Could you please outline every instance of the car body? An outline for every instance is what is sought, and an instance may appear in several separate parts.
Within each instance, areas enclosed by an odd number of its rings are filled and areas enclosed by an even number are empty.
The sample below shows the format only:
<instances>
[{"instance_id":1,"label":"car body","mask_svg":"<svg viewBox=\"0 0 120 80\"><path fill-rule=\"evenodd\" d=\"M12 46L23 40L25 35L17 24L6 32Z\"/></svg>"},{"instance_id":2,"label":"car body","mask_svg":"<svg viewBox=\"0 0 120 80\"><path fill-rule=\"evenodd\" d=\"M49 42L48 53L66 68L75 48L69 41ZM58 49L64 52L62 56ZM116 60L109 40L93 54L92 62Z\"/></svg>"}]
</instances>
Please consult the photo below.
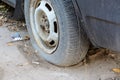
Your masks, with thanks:
<instances>
[{"instance_id":1,"label":"car body","mask_svg":"<svg viewBox=\"0 0 120 80\"><path fill-rule=\"evenodd\" d=\"M77 0L77 2L79 6L81 13L83 14L83 18L86 23L85 29L88 36L90 40L95 46L100 47L108 48L115 51L119 51L120 53L120 30L119 32L120 28L120 4L119 6L120 0L113 0L115 1L111 0Z\"/></svg>"},{"instance_id":2,"label":"car body","mask_svg":"<svg viewBox=\"0 0 120 80\"><path fill-rule=\"evenodd\" d=\"M15 8L16 2L16 0L1 0L4 2Z\"/></svg>"}]
</instances>

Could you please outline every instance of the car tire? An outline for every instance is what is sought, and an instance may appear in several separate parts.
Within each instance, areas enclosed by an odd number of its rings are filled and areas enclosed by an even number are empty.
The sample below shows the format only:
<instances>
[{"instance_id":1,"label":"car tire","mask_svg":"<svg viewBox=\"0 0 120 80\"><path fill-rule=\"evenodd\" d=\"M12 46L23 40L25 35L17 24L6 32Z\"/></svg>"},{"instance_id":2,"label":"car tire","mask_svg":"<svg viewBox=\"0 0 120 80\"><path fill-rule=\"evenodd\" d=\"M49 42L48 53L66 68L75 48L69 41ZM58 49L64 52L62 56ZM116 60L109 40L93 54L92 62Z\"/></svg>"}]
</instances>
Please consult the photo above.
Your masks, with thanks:
<instances>
[{"instance_id":1,"label":"car tire","mask_svg":"<svg viewBox=\"0 0 120 80\"><path fill-rule=\"evenodd\" d=\"M77 64L81 61L83 60L87 53L89 46L89 42L85 36L84 37L84 32L81 28L81 26L78 26L77 16L75 13L74 4L73 6L72 0L25 0L25 17L27 25L27 28L31 38L32 45L34 46L35 50L37 50L39 55L46 60L51 63L60 66L69 66ZM49 11L53 9L54 14L57 21L56 23L57 23L58 37L55 40L57 41L54 41L56 47L53 48L56 48L52 50L50 46L50 54L48 50L40 46L44 43L41 43L44 42L42 38L43 35L40 36L39 33L40 33L41 34L44 32L38 30L38 26L36 29L36 25L38 24L40 24L34 21L39 20L41 21L41 19L37 18L42 15L42 11L40 14L39 12L40 10L38 11L37 8L42 8L42 6L46 9L47 7L49 10ZM44 14L48 15L47 14L51 12L45 13L44 12L43 8L42 10ZM48 44L46 43L45 42L43 46ZM51 21L48 23L50 24L53 22ZM50 38L54 39L54 36ZM38 16L37 11L40 15ZM53 26L48 26L51 27L53 28ZM54 16L53 14L50 15ZM37 17L35 17L36 16L37 14ZM46 16L49 17L51 16ZM40 28L42 29L41 26ZM34 20L34 16L35 18ZM51 35L50 33L49 35Z\"/></svg>"}]
</instances>

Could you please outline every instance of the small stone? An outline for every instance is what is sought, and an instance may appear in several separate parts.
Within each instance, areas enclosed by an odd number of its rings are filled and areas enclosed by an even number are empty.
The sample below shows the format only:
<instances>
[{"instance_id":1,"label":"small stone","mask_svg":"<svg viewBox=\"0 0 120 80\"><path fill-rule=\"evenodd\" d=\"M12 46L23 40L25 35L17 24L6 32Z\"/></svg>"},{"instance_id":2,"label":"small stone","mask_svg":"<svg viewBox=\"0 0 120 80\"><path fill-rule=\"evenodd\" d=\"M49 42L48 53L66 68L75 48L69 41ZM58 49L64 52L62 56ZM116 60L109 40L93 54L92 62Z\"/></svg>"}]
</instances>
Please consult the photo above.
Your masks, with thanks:
<instances>
[{"instance_id":1,"label":"small stone","mask_svg":"<svg viewBox=\"0 0 120 80\"><path fill-rule=\"evenodd\" d=\"M34 61L31 63L39 65L41 63Z\"/></svg>"}]
</instances>

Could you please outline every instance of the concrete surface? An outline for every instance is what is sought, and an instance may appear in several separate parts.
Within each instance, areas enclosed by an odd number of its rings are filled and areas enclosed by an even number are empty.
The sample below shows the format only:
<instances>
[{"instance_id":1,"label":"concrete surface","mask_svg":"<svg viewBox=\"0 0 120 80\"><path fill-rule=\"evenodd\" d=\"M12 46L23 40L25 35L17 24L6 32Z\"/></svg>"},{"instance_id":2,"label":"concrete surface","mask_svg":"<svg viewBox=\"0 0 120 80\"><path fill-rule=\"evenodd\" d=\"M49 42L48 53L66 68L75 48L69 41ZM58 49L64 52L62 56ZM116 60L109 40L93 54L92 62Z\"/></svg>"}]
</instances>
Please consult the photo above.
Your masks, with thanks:
<instances>
[{"instance_id":1,"label":"concrete surface","mask_svg":"<svg viewBox=\"0 0 120 80\"><path fill-rule=\"evenodd\" d=\"M114 68L120 68L120 65L119 60L120 62L119 54L114 54L118 56L117 57L116 59L113 59L108 56L104 56L101 54L94 57L90 59L90 63L84 64L81 63L75 66L69 67L58 67L46 62L41 58L37 56L29 43L30 42L19 42L14 44L10 46L8 46L7 42L11 41L11 37L10 37L13 32L8 31L8 30L4 25L0 27L0 80L120 80L119 75L120 77L120 74L115 73L111 70ZM112 79L116 77L119 77L116 79Z\"/></svg>"}]
</instances>

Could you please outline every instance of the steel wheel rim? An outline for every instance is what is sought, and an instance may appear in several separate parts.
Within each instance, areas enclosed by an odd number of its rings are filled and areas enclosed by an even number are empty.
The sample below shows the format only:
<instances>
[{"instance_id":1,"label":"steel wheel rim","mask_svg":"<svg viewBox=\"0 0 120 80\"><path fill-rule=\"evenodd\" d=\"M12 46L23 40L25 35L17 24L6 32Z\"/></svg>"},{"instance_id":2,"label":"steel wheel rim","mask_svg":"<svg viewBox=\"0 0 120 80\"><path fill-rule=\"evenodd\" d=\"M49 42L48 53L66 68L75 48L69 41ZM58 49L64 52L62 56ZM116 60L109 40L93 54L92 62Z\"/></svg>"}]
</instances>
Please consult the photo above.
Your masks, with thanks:
<instances>
[{"instance_id":1,"label":"steel wheel rim","mask_svg":"<svg viewBox=\"0 0 120 80\"><path fill-rule=\"evenodd\" d=\"M51 4L50 3L50 2L43 0L39 1L37 1L35 5L33 5L35 6L31 8L30 13L30 19L32 31L35 39L39 47L46 53L51 54L57 49L59 41L59 34L58 23L56 15L54 10Z\"/></svg>"}]
</instances>

